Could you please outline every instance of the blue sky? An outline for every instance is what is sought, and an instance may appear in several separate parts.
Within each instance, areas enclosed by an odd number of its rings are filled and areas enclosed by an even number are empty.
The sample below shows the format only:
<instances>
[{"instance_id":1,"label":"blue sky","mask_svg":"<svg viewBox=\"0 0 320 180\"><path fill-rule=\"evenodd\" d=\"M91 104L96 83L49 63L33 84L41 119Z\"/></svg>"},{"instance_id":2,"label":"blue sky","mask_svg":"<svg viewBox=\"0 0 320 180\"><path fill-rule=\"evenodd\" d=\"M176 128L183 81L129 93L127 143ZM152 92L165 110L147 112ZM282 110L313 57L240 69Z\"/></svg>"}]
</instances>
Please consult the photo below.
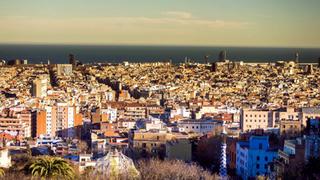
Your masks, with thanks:
<instances>
[{"instance_id":1,"label":"blue sky","mask_svg":"<svg viewBox=\"0 0 320 180\"><path fill-rule=\"evenodd\" d=\"M0 2L0 22L1 26L0 37L0 43L35 43L82 44L136 44L169 45L205 45L250 46L274 46L297 47L320 47L320 23L318 19L320 15L320 0L314 0L197 0L89 0L14 0Z\"/></svg>"}]
</instances>

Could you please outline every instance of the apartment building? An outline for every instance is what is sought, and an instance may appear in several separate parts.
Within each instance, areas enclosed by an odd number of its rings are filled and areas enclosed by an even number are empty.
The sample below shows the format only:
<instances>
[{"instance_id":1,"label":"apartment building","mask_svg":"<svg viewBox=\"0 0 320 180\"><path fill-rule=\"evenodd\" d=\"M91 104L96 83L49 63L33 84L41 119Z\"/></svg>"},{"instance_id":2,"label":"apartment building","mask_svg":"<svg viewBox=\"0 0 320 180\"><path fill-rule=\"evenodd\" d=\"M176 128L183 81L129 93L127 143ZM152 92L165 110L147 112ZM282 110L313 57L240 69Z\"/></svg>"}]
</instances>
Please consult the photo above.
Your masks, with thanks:
<instances>
[{"instance_id":1,"label":"apartment building","mask_svg":"<svg viewBox=\"0 0 320 180\"><path fill-rule=\"evenodd\" d=\"M31 112L23 108L21 109L5 109L3 113L0 116L0 131L8 133L13 136L21 137L25 138L26 137L31 137Z\"/></svg>"},{"instance_id":2,"label":"apartment building","mask_svg":"<svg viewBox=\"0 0 320 180\"><path fill-rule=\"evenodd\" d=\"M82 125L82 115L76 111L76 107L75 106L71 106L66 103L58 103L55 105L51 106L47 106L43 109L39 110L38 111L36 115L36 121L34 124L35 127L32 129L34 130L33 135L37 137L41 136L42 135L48 135L52 137L58 136L61 137L75 137L77 134L76 129L77 131L76 127Z\"/></svg>"},{"instance_id":3,"label":"apartment building","mask_svg":"<svg viewBox=\"0 0 320 180\"><path fill-rule=\"evenodd\" d=\"M296 139L290 140L285 140L283 149L279 150L278 153L278 157L275 161L274 165L274 169L277 177L278 178L282 179L285 172L296 171L304 165L305 159L304 160L305 148L304 141L301 137Z\"/></svg>"},{"instance_id":4,"label":"apartment building","mask_svg":"<svg viewBox=\"0 0 320 180\"><path fill-rule=\"evenodd\" d=\"M275 126L275 121L273 117L273 112L268 110L255 110L247 109L243 109L241 110L240 121L240 125L242 132L251 131L249 130L258 129L264 129L271 128Z\"/></svg>"},{"instance_id":5,"label":"apartment building","mask_svg":"<svg viewBox=\"0 0 320 180\"><path fill-rule=\"evenodd\" d=\"M47 96L47 87L48 81L47 77L43 75L38 77L34 80L33 79L32 86L32 96L35 97L42 98Z\"/></svg>"},{"instance_id":6,"label":"apartment building","mask_svg":"<svg viewBox=\"0 0 320 180\"><path fill-rule=\"evenodd\" d=\"M280 128L280 135L288 137L292 136L296 136L300 134L302 129L302 124L300 120L299 119L297 120L280 120L279 126Z\"/></svg>"},{"instance_id":7,"label":"apartment building","mask_svg":"<svg viewBox=\"0 0 320 180\"><path fill-rule=\"evenodd\" d=\"M202 120L183 120L178 122L179 131L182 132L191 133L189 132L204 134L211 132L218 126L222 126L219 123L211 120L204 120L200 119Z\"/></svg>"},{"instance_id":8,"label":"apartment building","mask_svg":"<svg viewBox=\"0 0 320 180\"><path fill-rule=\"evenodd\" d=\"M133 119L137 120L138 119L142 119L147 118L147 114L146 107L144 104L136 103L128 103L125 107L124 118L129 119Z\"/></svg>"},{"instance_id":9,"label":"apartment building","mask_svg":"<svg viewBox=\"0 0 320 180\"><path fill-rule=\"evenodd\" d=\"M289 127L295 130L293 131L298 131L303 129L307 124L307 120L313 118L320 117L320 108L318 107L301 108L297 109L288 107L284 109L283 108L275 110L265 110L245 109L241 110L240 119L240 125L243 132L248 131L256 129L278 128L286 131Z\"/></svg>"},{"instance_id":10,"label":"apartment building","mask_svg":"<svg viewBox=\"0 0 320 180\"><path fill-rule=\"evenodd\" d=\"M142 156L159 156L164 157L165 155L165 148L167 140L171 140L173 136L170 134L166 133L166 131L155 131L157 130L152 131L134 130L136 131L132 131L129 135L129 146L130 148L135 150L140 153L141 153Z\"/></svg>"},{"instance_id":11,"label":"apartment building","mask_svg":"<svg viewBox=\"0 0 320 180\"><path fill-rule=\"evenodd\" d=\"M251 136L248 141L243 141L237 142L236 153L237 160L236 163L236 172L241 178L245 180L256 177L260 175L265 175L268 173L268 169L269 163L273 162L273 161L277 156L277 150L270 149L269 144L269 137L267 136Z\"/></svg>"}]
</instances>

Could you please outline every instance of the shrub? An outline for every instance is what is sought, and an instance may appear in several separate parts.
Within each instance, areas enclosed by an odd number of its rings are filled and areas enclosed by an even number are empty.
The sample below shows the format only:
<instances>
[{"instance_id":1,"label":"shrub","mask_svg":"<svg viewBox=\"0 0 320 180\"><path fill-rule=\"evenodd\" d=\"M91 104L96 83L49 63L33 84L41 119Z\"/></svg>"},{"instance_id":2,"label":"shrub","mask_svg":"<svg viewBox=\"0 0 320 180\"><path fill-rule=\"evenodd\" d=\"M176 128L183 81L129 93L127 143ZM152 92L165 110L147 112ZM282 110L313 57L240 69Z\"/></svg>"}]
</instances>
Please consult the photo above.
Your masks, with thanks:
<instances>
[{"instance_id":1,"label":"shrub","mask_svg":"<svg viewBox=\"0 0 320 180\"><path fill-rule=\"evenodd\" d=\"M138 170L139 170L141 175L141 179L146 180L158 180L163 179L172 180L199 179L203 179L208 180L217 179L218 177L203 169L199 166L195 164L188 164L182 161L178 160L166 160L162 161L160 160L152 159L148 161L143 160L138 162L137 165Z\"/></svg>"}]
</instances>

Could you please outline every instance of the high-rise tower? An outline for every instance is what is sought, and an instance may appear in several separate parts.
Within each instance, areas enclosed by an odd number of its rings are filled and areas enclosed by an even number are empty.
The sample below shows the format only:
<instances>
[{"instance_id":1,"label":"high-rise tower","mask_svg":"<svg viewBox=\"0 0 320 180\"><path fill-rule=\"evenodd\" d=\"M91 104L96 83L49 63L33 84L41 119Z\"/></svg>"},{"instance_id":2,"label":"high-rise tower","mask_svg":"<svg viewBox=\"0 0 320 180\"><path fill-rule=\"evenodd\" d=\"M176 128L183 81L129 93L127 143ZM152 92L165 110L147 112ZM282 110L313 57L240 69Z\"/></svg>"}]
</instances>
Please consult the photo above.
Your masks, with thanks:
<instances>
[{"instance_id":1,"label":"high-rise tower","mask_svg":"<svg viewBox=\"0 0 320 180\"><path fill-rule=\"evenodd\" d=\"M298 65L299 61L299 53L297 51L295 54L295 63L297 63Z\"/></svg>"},{"instance_id":2,"label":"high-rise tower","mask_svg":"<svg viewBox=\"0 0 320 180\"><path fill-rule=\"evenodd\" d=\"M205 63L206 64L208 64L209 59L209 55L207 55L204 57Z\"/></svg>"},{"instance_id":3,"label":"high-rise tower","mask_svg":"<svg viewBox=\"0 0 320 180\"><path fill-rule=\"evenodd\" d=\"M227 53L226 55L227 52L224 50L223 52L222 50L219 54L219 61L222 62L226 61L227 57Z\"/></svg>"},{"instance_id":4,"label":"high-rise tower","mask_svg":"<svg viewBox=\"0 0 320 180\"><path fill-rule=\"evenodd\" d=\"M76 66L76 60L74 55L73 54L69 54L69 64L73 64L71 65Z\"/></svg>"}]
</instances>

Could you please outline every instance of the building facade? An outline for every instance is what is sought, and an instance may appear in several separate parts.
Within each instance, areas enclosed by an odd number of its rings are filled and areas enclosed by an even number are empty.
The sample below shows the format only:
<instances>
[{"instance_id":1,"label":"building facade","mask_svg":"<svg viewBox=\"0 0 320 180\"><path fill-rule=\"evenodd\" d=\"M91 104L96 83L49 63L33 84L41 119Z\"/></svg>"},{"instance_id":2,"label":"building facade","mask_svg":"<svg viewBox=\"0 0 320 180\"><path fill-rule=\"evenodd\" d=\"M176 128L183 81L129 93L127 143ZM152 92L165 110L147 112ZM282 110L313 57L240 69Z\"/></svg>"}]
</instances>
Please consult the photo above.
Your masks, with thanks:
<instances>
[{"instance_id":1,"label":"building facade","mask_svg":"<svg viewBox=\"0 0 320 180\"><path fill-rule=\"evenodd\" d=\"M268 173L268 169L269 163L273 162L273 161L277 156L277 150L274 150L270 149L269 144L269 137L267 136L251 136L248 141L241 141L237 143L237 151L236 158L237 156L236 169L236 173L244 179L247 180L245 179L253 178L257 176L263 176L267 174Z\"/></svg>"},{"instance_id":2,"label":"building facade","mask_svg":"<svg viewBox=\"0 0 320 180\"><path fill-rule=\"evenodd\" d=\"M272 111L262 110L257 110L243 109L242 111L241 109L240 125L242 132L251 131L249 130L258 129L265 129L269 128L274 127L275 123L274 118L273 120L273 115Z\"/></svg>"}]
</instances>

